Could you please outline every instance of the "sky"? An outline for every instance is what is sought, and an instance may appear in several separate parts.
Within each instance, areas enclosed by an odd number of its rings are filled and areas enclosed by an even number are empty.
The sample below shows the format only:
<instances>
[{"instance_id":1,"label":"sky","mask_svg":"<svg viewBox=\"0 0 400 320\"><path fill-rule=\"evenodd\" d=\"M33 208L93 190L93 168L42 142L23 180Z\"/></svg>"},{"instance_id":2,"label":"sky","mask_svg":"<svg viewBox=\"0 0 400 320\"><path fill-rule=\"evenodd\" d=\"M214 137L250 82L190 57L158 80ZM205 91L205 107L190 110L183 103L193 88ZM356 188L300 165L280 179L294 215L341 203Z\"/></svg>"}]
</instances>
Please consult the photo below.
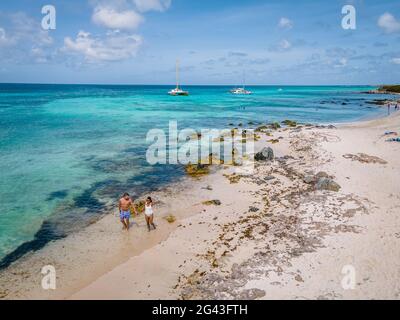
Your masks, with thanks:
<instances>
[{"instance_id":1,"label":"sky","mask_svg":"<svg viewBox=\"0 0 400 320\"><path fill-rule=\"evenodd\" d=\"M400 82L400 0L297 0L123 0L14 0L0 2L0 83L39 83L140 84L173 84L175 80L175 61L180 59L181 85L212 84L241 84L244 78L247 85L317 85L388 84ZM355 10L355 29L345 29L342 25L342 7L351 4ZM52 5L55 9L55 29L46 30L41 24L46 15L41 12L44 5Z\"/></svg>"}]
</instances>

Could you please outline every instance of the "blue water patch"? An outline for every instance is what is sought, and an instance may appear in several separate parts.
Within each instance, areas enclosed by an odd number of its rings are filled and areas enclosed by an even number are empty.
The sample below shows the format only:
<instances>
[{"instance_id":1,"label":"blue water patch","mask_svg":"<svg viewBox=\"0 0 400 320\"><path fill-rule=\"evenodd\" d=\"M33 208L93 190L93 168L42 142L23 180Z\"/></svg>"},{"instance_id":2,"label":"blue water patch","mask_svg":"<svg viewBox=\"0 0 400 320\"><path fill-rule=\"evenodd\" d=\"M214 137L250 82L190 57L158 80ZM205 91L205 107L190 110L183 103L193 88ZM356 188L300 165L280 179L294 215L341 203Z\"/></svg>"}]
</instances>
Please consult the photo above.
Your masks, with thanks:
<instances>
[{"instance_id":1,"label":"blue water patch","mask_svg":"<svg viewBox=\"0 0 400 320\"><path fill-rule=\"evenodd\" d=\"M50 201L58 199L62 199L66 198L68 194L68 190L61 190L57 191L51 192L47 199L47 201Z\"/></svg>"},{"instance_id":2,"label":"blue water patch","mask_svg":"<svg viewBox=\"0 0 400 320\"><path fill-rule=\"evenodd\" d=\"M373 96L361 93L372 89L371 87L332 86L328 87L286 86L266 86L248 87L254 94L250 96L234 96L229 93L230 86L200 86L186 87L191 92L189 97L172 97L167 95L169 86L42 85L20 84L0 84L0 252L1 266L6 266L31 250L38 250L49 242L63 237L84 227L115 207L115 202L122 193L127 191L137 197L174 181L184 174L182 166L174 165L151 166L146 161L146 134L151 129L168 129L169 120L178 121L178 129L224 128L241 123L246 125L289 119L307 123L322 123L351 121L386 113L383 109L366 102L386 97L377 95Z\"/></svg>"}]
</instances>

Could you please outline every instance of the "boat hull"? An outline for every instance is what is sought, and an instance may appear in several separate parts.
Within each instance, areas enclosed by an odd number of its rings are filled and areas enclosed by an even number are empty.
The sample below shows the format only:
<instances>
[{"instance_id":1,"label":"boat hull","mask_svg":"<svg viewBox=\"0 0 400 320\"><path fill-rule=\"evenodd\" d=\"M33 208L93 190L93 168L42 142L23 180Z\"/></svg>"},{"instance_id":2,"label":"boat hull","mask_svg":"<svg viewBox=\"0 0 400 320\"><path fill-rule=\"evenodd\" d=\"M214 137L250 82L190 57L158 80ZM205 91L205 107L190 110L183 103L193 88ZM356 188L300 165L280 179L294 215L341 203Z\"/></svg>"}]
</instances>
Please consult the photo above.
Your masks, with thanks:
<instances>
[{"instance_id":1,"label":"boat hull","mask_svg":"<svg viewBox=\"0 0 400 320\"><path fill-rule=\"evenodd\" d=\"M174 96L189 96L189 92L169 92L169 95Z\"/></svg>"}]
</instances>

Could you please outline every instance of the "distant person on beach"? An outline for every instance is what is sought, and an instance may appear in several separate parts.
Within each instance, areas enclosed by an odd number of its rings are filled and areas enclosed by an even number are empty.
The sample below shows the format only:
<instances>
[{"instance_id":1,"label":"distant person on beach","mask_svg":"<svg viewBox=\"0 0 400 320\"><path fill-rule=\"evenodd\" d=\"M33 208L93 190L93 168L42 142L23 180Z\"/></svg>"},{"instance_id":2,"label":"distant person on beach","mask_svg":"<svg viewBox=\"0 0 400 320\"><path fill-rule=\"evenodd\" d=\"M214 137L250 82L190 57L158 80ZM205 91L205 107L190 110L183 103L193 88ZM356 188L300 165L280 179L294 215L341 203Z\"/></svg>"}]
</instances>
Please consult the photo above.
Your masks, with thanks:
<instances>
[{"instance_id":1,"label":"distant person on beach","mask_svg":"<svg viewBox=\"0 0 400 320\"><path fill-rule=\"evenodd\" d=\"M145 202L145 217L149 233L151 230L150 226L152 226L154 229L155 231L156 227L153 220L154 220L153 203L152 198L150 197L148 197Z\"/></svg>"},{"instance_id":2,"label":"distant person on beach","mask_svg":"<svg viewBox=\"0 0 400 320\"><path fill-rule=\"evenodd\" d=\"M131 213L130 210L132 207L136 215L136 210L132 200L129 194L125 193L121 199L119 201L119 206L120 220L123 225L123 229L129 230L130 224L130 217Z\"/></svg>"},{"instance_id":3,"label":"distant person on beach","mask_svg":"<svg viewBox=\"0 0 400 320\"><path fill-rule=\"evenodd\" d=\"M390 115L390 109L391 105L389 102L387 106L388 106L388 115Z\"/></svg>"}]
</instances>

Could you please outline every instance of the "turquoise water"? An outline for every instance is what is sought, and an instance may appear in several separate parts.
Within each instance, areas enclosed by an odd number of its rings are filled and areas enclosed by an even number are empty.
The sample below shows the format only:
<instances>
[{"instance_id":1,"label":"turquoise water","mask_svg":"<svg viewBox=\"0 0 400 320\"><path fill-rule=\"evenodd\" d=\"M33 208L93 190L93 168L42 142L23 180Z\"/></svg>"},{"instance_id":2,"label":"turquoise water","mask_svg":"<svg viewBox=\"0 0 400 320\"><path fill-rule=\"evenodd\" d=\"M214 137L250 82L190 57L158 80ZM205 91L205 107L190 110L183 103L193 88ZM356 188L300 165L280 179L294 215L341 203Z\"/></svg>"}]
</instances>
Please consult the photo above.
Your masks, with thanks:
<instances>
[{"instance_id":1,"label":"turquoise water","mask_svg":"<svg viewBox=\"0 0 400 320\"><path fill-rule=\"evenodd\" d=\"M5 266L30 250L40 249L49 241L63 237L96 219L114 204L119 195L126 190L133 190L136 195L158 188L182 175L182 168L178 166L149 166L145 160L146 144L145 139L147 131L154 128L167 128L169 120L178 120L178 128L225 128L230 123L237 123L281 121L287 119L310 123L321 123L350 121L382 114L385 110L365 102L380 97L359 93L372 87L248 87L255 93L250 96L234 96L228 93L230 87L214 86L199 86L186 88L192 93L189 97L172 97L165 94L171 87L159 86L100 86L78 85L16 85L0 84L0 252L1 266Z\"/></svg>"}]
</instances>

